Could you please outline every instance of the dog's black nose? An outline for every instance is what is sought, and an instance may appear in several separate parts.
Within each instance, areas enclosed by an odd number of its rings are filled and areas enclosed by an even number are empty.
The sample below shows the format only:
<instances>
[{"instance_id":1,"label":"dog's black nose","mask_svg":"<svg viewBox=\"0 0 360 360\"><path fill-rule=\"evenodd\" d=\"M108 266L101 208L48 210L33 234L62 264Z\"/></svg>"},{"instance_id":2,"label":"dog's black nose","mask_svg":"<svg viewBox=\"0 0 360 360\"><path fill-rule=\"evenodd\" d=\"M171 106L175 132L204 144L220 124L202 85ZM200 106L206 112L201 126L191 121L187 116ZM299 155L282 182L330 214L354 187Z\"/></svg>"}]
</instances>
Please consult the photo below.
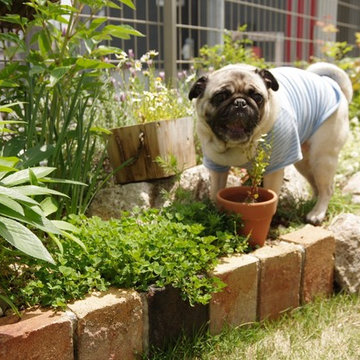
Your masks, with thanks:
<instances>
[{"instance_id":1,"label":"dog's black nose","mask_svg":"<svg viewBox=\"0 0 360 360\"><path fill-rule=\"evenodd\" d=\"M245 99L241 98L238 98L234 100L234 104L235 108L242 109L246 108L247 107L247 103Z\"/></svg>"}]
</instances>

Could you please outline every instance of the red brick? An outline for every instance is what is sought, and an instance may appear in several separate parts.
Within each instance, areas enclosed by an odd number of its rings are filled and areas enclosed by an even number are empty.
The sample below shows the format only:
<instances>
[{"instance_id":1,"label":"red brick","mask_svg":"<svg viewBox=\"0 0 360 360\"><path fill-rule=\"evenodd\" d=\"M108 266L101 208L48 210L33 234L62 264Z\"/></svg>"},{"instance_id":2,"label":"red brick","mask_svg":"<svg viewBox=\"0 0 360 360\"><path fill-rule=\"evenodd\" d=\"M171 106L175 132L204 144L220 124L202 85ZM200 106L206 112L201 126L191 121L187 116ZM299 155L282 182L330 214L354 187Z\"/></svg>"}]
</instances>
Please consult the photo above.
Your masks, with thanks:
<instances>
[{"instance_id":1,"label":"red brick","mask_svg":"<svg viewBox=\"0 0 360 360\"><path fill-rule=\"evenodd\" d=\"M123 360L134 359L143 352L143 327L144 323L141 297L137 292L130 290L111 289L107 292L93 294L85 299L74 302L68 306L78 319L76 331L77 339L76 355L78 360L105 360L109 359L114 360L119 359Z\"/></svg>"},{"instance_id":2,"label":"red brick","mask_svg":"<svg viewBox=\"0 0 360 360\"><path fill-rule=\"evenodd\" d=\"M225 325L237 326L247 323L256 321L257 301L258 273L258 260L254 257L247 255L240 255L222 258L222 263L217 266L213 274L220 279L227 285L222 292L213 294L209 309L210 322L209 329L212 334L216 334L220 332Z\"/></svg>"},{"instance_id":3,"label":"red brick","mask_svg":"<svg viewBox=\"0 0 360 360\"><path fill-rule=\"evenodd\" d=\"M0 360L70 360L74 359L73 344L73 327L72 320L65 313L61 312L55 313L49 310L38 310L34 311L26 311L20 321L14 322L14 316L1 319L0 326Z\"/></svg>"},{"instance_id":4,"label":"red brick","mask_svg":"<svg viewBox=\"0 0 360 360\"><path fill-rule=\"evenodd\" d=\"M303 246L305 250L305 254L303 270L302 288L301 295L301 301L305 303L312 301L314 297L323 296L330 296L333 291L334 269L335 240L332 233L320 227L316 227L311 225L307 225L300 230L281 236L282 240L294 243Z\"/></svg>"},{"instance_id":5,"label":"red brick","mask_svg":"<svg viewBox=\"0 0 360 360\"><path fill-rule=\"evenodd\" d=\"M272 246L265 246L253 252L252 255L256 256L260 262L260 272L258 304L258 319L263 320L267 318L273 319L279 316L283 312L289 309L294 308L299 306L300 301L299 297L302 266L302 248L296 245L283 242L280 242Z\"/></svg>"}]
</instances>

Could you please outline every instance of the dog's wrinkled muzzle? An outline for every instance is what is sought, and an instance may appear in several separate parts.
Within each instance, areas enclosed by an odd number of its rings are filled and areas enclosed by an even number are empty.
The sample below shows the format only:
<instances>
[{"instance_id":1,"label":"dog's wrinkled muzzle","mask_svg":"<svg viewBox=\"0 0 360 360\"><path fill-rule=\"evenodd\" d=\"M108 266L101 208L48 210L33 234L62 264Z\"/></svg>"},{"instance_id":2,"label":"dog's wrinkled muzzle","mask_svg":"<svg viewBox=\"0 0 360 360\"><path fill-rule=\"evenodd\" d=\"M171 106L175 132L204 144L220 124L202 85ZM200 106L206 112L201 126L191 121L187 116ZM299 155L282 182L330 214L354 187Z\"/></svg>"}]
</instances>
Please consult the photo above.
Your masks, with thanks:
<instances>
[{"instance_id":1,"label":"dog's wrinkled muzzle","mask_svg":"<svg viewBox=\"0 0 360 360\"><path fill-rule=\"evenodd\" d=\"M232 103L221 109L216 113L210 124L214 133L221 139L224 141L229 141L243 143L247 141L251 136L259 120L259 114L258 110L249 104L247 100L242 97L235 98Z\"/></svg>"}]
</instances>

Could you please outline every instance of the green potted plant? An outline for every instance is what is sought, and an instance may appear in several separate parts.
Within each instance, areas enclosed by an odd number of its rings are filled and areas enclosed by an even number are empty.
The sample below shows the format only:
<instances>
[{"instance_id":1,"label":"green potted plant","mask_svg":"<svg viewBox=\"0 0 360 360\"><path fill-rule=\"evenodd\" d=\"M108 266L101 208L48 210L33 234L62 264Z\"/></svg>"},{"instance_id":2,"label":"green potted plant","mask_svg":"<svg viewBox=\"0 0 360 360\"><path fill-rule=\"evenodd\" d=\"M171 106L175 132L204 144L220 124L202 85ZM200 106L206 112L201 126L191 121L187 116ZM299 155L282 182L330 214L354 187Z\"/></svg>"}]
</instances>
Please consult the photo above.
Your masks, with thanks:
<instances>
[{"instance_id":1,"label":"green potted plant","mask_svg":"<svg viewBox=\"0 0 360 360\"><path fill-rule=\"evenodd\" d=\"M240 234L249 236L249 242L251 246L263 246L267 237L272 218L276 211L278 196L274 191L260 187L263 175L269 162L271 151L271 144L265 142L264 137L256 144L255 157L248 156L250 165L247 172L248 181L250 185L246 186L231 187L220 190L217 195L217 203L219 207L227 212L234 212L241 215L242 225L238 230Z\"/></svg>"},{"instance_id":2,"label":"green potted plant","mask_svg":"<svg viewBox=\"0 0 360 360\"><path fill-rule=\"evenodd\" d=\"M187 168L196 165L192 111L185 99L187 94L186 87L188 81L178 81L178 88L172 88L165 83L163 72L156 72L153 62L158 53L154 51L150 51L142 56L139 60L135 59L133 53L129 50L129 54L123 53L117 56L118 63L116 71L109 72L109 79L106 85L107 96L111 102L103 114L108 122L107 127L112 129L108 144L108 153L110 162L115 169L130 160L130 164L116 172L116 179L118 183L125 183L166 177L170 175L155 160L159 157L166 159L171 156L175 157L180 168Z\"/></svg>"}]
</instances>

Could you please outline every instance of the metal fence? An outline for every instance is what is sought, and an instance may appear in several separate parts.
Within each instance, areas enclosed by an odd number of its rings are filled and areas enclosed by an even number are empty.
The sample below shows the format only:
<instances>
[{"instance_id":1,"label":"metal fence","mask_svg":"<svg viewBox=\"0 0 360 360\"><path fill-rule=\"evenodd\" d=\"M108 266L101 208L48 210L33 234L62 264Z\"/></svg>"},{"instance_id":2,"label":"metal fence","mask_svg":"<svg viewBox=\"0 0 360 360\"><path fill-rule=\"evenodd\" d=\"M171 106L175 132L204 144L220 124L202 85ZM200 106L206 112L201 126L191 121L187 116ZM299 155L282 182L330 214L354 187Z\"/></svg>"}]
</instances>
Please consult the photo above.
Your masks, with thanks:
<instances>
[{"instance_id":1,"label":"metal fence","mask_svg":"<svg viewBox=\"0 0 360 360\"><path fill-rule=\"evenodd\" d=\"M134 0L136 11L124 5L121 9L106 8L101 16L106 15L109 23L120 24L129 24L144 34L144 37L134 37L129 40L114 39L111 43L127 51L132 48L137 58L149 50L157 50L159 54L157 65L159 69L164 69L169 78L175 77L179 70L186 69L192 64L192 58L198 56L200 48L207 44L211 46L222 43L224 31L229 30L235 36L245 36L253 41L253 50L268 62L279 64L292 63L297 60L308 60L315 55L320 57L327 42L344 41L354 46L351 56L359 56L360 52L355 43L355 33L360 30L360 0L191 0ZM237 31L240 25L247 25L246 31L240 34Z\"/></svg>"},{"instance_id":2,"label":"metal fence","mask_svg":"<svg viewBox=\"0 0 360 360\"><path fill-rule=\"evenodd\" d=\"M197 56L200 48L206 44L214 45L222 42L224 30L228 30L236 32L239 26L246 24L248 29L242 35L252 39L254 51L267 61L279 64L291 63L297 60L308 60L314 56L321 56L323 49L327 42L340 41L345 41L355 46L351 56L359 56L359 50L355 43L355 33L360 30L360 2L356 0L240 0L135 0L136 12L124 6L121 10L107 9L106 14L110 22L127 24L131 25L146 35L142 38L137 37L130 40L120 41L116 44L126 51L132 48L138 57L147 51L154 49L159 51L159 57L158 66L165 69L170 76L180 69L187 68L191 62L192 57Z\"/></svg>"}]
</instances>

